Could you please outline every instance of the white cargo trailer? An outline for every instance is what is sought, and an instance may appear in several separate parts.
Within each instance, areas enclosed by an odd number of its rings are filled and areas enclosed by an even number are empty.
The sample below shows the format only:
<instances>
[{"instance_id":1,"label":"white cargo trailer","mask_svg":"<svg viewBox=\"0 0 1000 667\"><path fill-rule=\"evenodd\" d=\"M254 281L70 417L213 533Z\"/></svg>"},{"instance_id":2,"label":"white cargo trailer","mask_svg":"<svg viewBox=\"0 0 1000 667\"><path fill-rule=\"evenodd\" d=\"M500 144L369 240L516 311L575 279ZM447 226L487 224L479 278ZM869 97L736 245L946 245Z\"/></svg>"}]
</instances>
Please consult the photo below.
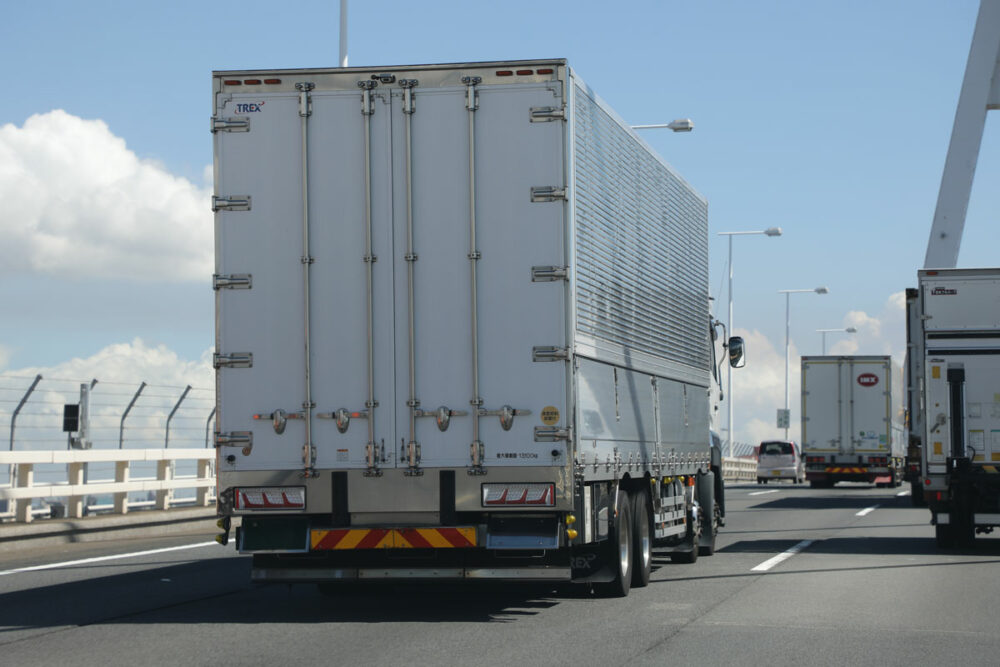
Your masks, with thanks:
<instances>
[{"instance_id":1,"label":"white cargo trailer","mask_svg":"<svg viewBox=\"0 0 1000 667\"><path fill-rule=\"evenodd\" d=\"M874 482L894 487L900 485L904 471L905 445L902 394L902 370L887 356L802 356L801 363L802 424L801 429L802 446L806 461L806 476L812 487L829 487L840 481Z\"/></svg>"},{"instance_id":2,"label":"white cargo trailer","mask_svg":"<svg viewBox=\"0 0 1000 667\"><path fill-rule=\"evenodd\" d=\"M922 372L912 384L917 388L923 428L921 471L925 494L936 529L936 538L939 546L969 545L977 533L990 532L1000 524L1000 336L1000 269L926 269L918 271L919 292L914 304L918 312L909 331L911 349L923 349L923 364L916 367Z\"/></svg>"},{"instance_id":3,"label":"white cargo trailer","mask_svg":"<svg viewBox=\"0 0 1000 667\"><path fill-rule=\"evenodd\" d=\"M596 582L617 595L649 580L652 541L658 540L681 561L712 550L717 517L709 442L709 390L717 369L708 311L707 203L578 78L563 59L402 67L214 72L213 80L217 320L217 427L219 511L227 542L230 516L240 515L237 549L252 554L254 580L326 582L345 579L480 578Z\"/></svg>"}]
</instances>

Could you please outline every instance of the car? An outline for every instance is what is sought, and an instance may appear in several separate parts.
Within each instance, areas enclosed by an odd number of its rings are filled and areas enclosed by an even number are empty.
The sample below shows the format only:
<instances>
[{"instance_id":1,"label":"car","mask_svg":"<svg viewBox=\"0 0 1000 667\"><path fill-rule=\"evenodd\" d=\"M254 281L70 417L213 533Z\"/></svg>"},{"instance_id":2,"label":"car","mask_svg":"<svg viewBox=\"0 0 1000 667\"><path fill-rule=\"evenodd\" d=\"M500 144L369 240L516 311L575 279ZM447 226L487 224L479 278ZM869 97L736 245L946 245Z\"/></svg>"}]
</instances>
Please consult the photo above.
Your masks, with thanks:
<instances>
[{"instance_id":1,"label":"car","mask_svg":"<svg viewBox=\"0 0 1000 667\"><path fill-rule=\"evenodd\" d=\"M800 448L792 441L771 440L761 442L758 451L757 484L766 484L769 480L784 479L791 479L794 484L804 483L805 479L804 459Z\"/></svg>"}]
</instances>

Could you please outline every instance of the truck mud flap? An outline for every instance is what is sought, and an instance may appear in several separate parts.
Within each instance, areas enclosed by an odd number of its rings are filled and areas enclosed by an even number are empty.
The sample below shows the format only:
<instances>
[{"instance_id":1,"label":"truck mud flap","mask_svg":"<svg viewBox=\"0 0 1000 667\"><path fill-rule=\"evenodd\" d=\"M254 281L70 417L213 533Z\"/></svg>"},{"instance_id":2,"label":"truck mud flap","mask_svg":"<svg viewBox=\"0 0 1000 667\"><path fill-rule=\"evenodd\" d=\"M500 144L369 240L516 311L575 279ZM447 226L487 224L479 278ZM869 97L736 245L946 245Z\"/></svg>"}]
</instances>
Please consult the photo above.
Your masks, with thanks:
<instances>
[{"instance_id":1,"label":"truck mud flap","mask_svg":"<svg viewBox=\"0 0 1000 667\"><path fill-rule=\"evenodd\" d=\"M615 576L614 569L608 564L605 555L606 543L601 543L573 548L570 561L571 565L571 578L574 583L607 583L613 581Z\"/></svg>"}]
</instances>

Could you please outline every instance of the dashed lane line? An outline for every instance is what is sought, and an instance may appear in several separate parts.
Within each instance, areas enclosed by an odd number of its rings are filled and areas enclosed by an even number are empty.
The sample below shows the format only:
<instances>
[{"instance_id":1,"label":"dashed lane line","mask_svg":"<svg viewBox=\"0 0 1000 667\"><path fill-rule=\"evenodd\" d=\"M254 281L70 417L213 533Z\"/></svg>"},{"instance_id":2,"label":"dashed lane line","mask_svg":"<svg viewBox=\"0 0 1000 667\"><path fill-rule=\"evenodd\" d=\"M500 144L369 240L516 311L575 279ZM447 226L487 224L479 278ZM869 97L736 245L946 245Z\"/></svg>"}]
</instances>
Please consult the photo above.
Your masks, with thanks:
<instances>
[{"instance_id":1,"label":"dashed lane line","mask_svg":"<svg viewBox=\"0 0 1000 667\"><path fill-rule=\"evenodd\" d=\"M216 541L200 543L121 554L117 554L105 556L26 567L0 571L0 576L36 571L60 568L106 561L139 557L183 550L200 548L210 546L218 546Z\"/></svg>"},{"instance_id":2,"label":"dashed lane line","mask_svg":"<svg viewBox=\"0 0 1000 667\"><path fill-rule=\"evenodd\" d=\"M785 551L755 566L751 571L758 572L763 572L767 571L805 549L809 547L813 542L813 540L804 540Z\"/></svg>"},{"instance_id":3,"label":"dashed lane line","mask_svg":"<svg viewBox=\"0 0 1000 667\"><path fill-rule=\"evenodd\" d=\"M857 516L861 517L866 515L876 510L881 505L876 505L863 509L855 514Z\"/></svg>"},{"instance_id":4,"label":"dashed lane line","mask_svg":"<svg viewBox=\"0 0 1000 667\"><path fill-rule=\"evenodd\" d=\"M778 493L780 491L775 489L776 490L771 490L754 492L747 494L750 496L754 496L774 493Z\"/></svg>"},{"instance_id":5,"label":"dashed lane line","mask_svg":"<svg viewBox=\"0 0 1000 667\"><path fill-rule=\"evenodd\" d=\"M899 492L895 495L898 497L910 496L911 494L911 490L905 490L900 492Z\"/></svg>"}]
</instances>

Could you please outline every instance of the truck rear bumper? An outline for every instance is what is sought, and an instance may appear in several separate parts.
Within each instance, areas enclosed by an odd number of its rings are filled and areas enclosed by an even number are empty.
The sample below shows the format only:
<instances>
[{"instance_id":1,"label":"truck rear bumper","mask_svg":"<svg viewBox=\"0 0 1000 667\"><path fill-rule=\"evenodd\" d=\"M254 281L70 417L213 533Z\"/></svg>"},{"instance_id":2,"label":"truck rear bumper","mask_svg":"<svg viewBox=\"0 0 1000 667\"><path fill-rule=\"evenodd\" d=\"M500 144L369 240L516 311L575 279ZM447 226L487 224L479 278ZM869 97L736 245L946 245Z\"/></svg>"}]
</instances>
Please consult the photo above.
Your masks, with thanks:
<instances>
[{"instance_id":1,"label":"truck rear bumper","mask_svg":"<svg viewBox=\"0 0 1000 667\"><path fill-rule=\"evenodd\" d=\"M253 567L250 580L261 583L311 583L332 581L381 580L385 581L398 580L414 581L427 580L490 580L567 582L571 580L571 571L570 567L546 566L532 567L506 567L432 568L420 567L406 568L309 568Z\"/></svg>"}]
</instances>

